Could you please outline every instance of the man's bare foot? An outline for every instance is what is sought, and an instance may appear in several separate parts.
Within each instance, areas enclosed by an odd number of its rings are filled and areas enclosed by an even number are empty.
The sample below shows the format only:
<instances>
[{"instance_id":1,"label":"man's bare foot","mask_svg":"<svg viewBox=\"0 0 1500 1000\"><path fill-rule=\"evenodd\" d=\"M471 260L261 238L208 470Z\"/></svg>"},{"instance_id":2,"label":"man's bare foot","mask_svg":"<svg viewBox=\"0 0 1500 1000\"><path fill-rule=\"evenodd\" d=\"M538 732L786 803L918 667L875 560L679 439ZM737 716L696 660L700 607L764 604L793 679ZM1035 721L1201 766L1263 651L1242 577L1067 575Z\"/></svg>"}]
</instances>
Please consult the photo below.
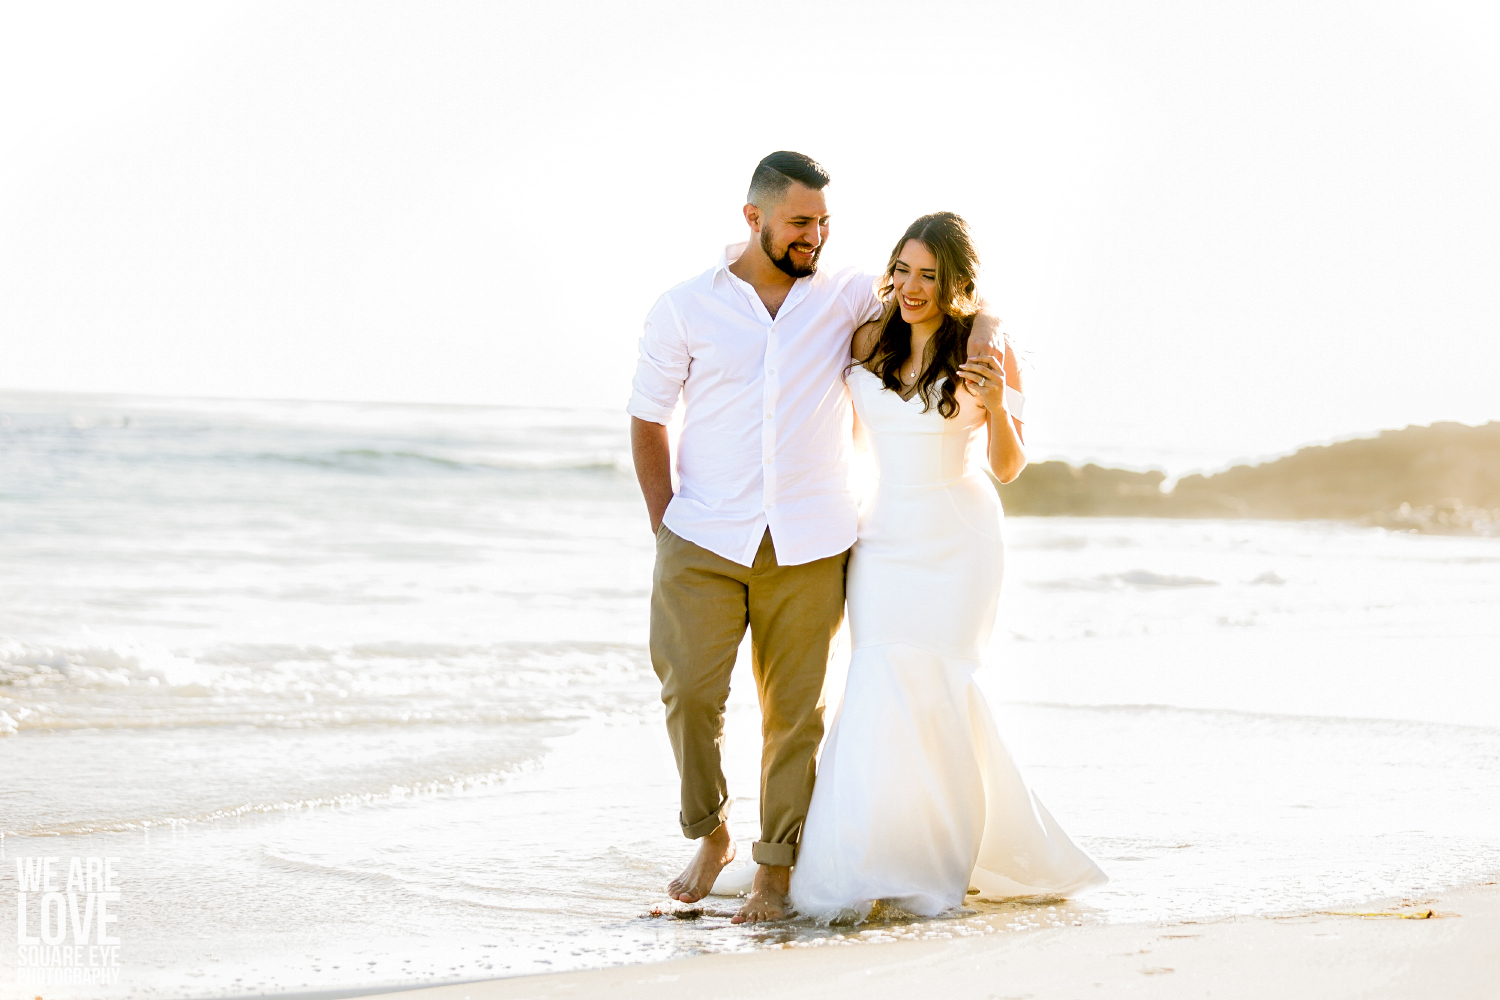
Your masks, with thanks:
<instances>
[{"instance_id":1,"label":"man's bare foot","mask_svg":"<svg viewBox=\"0 0 1500 1000\"><path fill-rule=\"evenodd\" d=\"M725 823L713 832L700 839L696 854L681 874L668 884L667 893L671 898L684 903L696 903L709 894L719 874L735 857L736 849Z\"/></svg>"},{"instance_id":2,"label":"man's bare foot","mask_svg":"<svg viewBox=\"0 0 1500 1000\"><path fill-rule=\"evenodd\" d=\"M789 902L788 897L791 868L786 866L774 866L761 864L757 868L751 892L739 912L730 921L734 923L785 920L789 913Z\"/></svg>"}]
</instances>

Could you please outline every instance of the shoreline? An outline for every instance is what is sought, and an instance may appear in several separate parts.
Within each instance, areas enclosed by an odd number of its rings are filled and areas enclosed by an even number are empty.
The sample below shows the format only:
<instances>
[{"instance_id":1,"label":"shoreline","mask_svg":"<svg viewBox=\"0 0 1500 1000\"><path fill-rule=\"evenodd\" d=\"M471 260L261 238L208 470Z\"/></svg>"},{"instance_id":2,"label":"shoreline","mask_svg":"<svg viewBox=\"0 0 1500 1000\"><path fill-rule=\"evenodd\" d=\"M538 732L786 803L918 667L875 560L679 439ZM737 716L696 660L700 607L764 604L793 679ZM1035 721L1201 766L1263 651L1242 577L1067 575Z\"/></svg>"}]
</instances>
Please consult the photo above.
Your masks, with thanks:
<instances>
[{"instance_id":1,"label":"shoreline","mask_svg":"<svg viewBox=\"0 0 1500 1000\"><path fill-rule=\"evenodd\" d=\"M720 1000L786 995L908 998L932 990L996 1000L1070 1000L1082 996L1114 997L1122 991L1153 998L1215 997L1374 998L1429 994L1449 1000L1491 1000L1500 994L1500 876L1493 879L1416 898L1379 900L1346 908L1198 921L1102 924L911 940L875 941L841 938L599 969L423 986L286 994L284 1000L334 1000L341 997L398 997L404 1000L513 1000L564 997L658 998L662 996L710 996Z\"/></svg>"}]
</instances>

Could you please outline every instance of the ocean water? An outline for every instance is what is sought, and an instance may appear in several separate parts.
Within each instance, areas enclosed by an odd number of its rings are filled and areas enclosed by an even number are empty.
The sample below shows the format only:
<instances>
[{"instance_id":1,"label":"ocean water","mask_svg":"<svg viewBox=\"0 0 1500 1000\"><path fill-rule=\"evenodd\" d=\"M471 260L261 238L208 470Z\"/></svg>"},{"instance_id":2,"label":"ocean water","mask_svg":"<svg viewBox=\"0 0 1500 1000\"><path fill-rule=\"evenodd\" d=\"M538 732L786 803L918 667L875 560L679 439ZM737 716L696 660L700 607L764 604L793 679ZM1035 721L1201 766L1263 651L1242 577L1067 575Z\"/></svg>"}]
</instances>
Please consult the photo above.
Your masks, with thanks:
<instances>
[{"instance_id":1,"label":"ocean water","mask_svg":"<svg viewBox=\"0 0 1500 1000\"><path fill-rule=\"evenodd\" d=\"M48 986L43 996L212 997L440 982L645 961L704 952L941 934L1006 933L1069 922L1201 919L1343 905L1485 879L1500 869L1500 539L1415 536L1327 523L1011 518L1001 628L982 678L1008 741L1052 811L1113 875L1109 887L1067 903L985 905L941 921L888 918L870 928L732 927L732 900L675 918L661 890L691 851L676 828L676 780L645 648L652 542L633 481L619 412L0 394L0 941L16 931L17 858L118 857L119 986ZM737 673L727 725L734 831L745 845L754 838L758 716L749 673ZM1101 445L1139 467L1161 460L1124 440ZM0 948L0 983L13 983L18 956ZM842 655L830 675L830 699L841 690Z\"/></svg>"}]
</instances>

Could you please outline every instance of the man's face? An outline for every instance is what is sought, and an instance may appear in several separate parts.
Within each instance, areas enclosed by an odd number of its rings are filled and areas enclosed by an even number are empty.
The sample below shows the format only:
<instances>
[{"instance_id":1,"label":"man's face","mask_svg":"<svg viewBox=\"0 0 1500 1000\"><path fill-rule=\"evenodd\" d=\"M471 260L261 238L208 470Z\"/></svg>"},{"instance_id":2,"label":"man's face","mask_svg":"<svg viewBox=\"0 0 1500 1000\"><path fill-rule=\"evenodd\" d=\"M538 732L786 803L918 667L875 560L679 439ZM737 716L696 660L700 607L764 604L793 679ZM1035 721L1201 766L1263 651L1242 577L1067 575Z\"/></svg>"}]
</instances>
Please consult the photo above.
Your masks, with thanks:
<instances>
[{"instance_id":1,"label":"man's face","mask_svg":"<svg viewBox=\"0 0 1500 1000\"><path fill-rule=\"evenodd\" d=\"M829 216L824 192L794 182L787 190L779 203L760 215L759 239L761 248L777 267L792 277L805 277L815 272L820 254L829 233Z\"/></svg>"}]
</instances>

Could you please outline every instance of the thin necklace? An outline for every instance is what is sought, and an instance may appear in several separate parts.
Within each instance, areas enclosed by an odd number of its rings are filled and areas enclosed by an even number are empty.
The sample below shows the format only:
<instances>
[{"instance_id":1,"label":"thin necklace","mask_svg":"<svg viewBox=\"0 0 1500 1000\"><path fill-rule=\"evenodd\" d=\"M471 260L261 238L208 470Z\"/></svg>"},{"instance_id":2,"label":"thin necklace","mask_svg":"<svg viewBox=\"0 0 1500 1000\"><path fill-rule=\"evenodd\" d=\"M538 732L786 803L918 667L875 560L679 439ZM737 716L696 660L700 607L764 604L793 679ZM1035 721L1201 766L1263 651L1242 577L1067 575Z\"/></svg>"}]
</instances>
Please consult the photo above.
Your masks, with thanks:
<instances>
[{"instance_id":1,"label":"thin necklace","mask_svg":"<svg viewBox=\"0 0 1500 1000\"><path fill-rule=\"evenodd\" d=\"M901 373L902 377L905 382L913 382L917 377L919 372L920 360L914 351L912 357L912 372L908 376L903 369ZM924 344L924 354L926 345Z\"/></svg>"}]
</instances>

